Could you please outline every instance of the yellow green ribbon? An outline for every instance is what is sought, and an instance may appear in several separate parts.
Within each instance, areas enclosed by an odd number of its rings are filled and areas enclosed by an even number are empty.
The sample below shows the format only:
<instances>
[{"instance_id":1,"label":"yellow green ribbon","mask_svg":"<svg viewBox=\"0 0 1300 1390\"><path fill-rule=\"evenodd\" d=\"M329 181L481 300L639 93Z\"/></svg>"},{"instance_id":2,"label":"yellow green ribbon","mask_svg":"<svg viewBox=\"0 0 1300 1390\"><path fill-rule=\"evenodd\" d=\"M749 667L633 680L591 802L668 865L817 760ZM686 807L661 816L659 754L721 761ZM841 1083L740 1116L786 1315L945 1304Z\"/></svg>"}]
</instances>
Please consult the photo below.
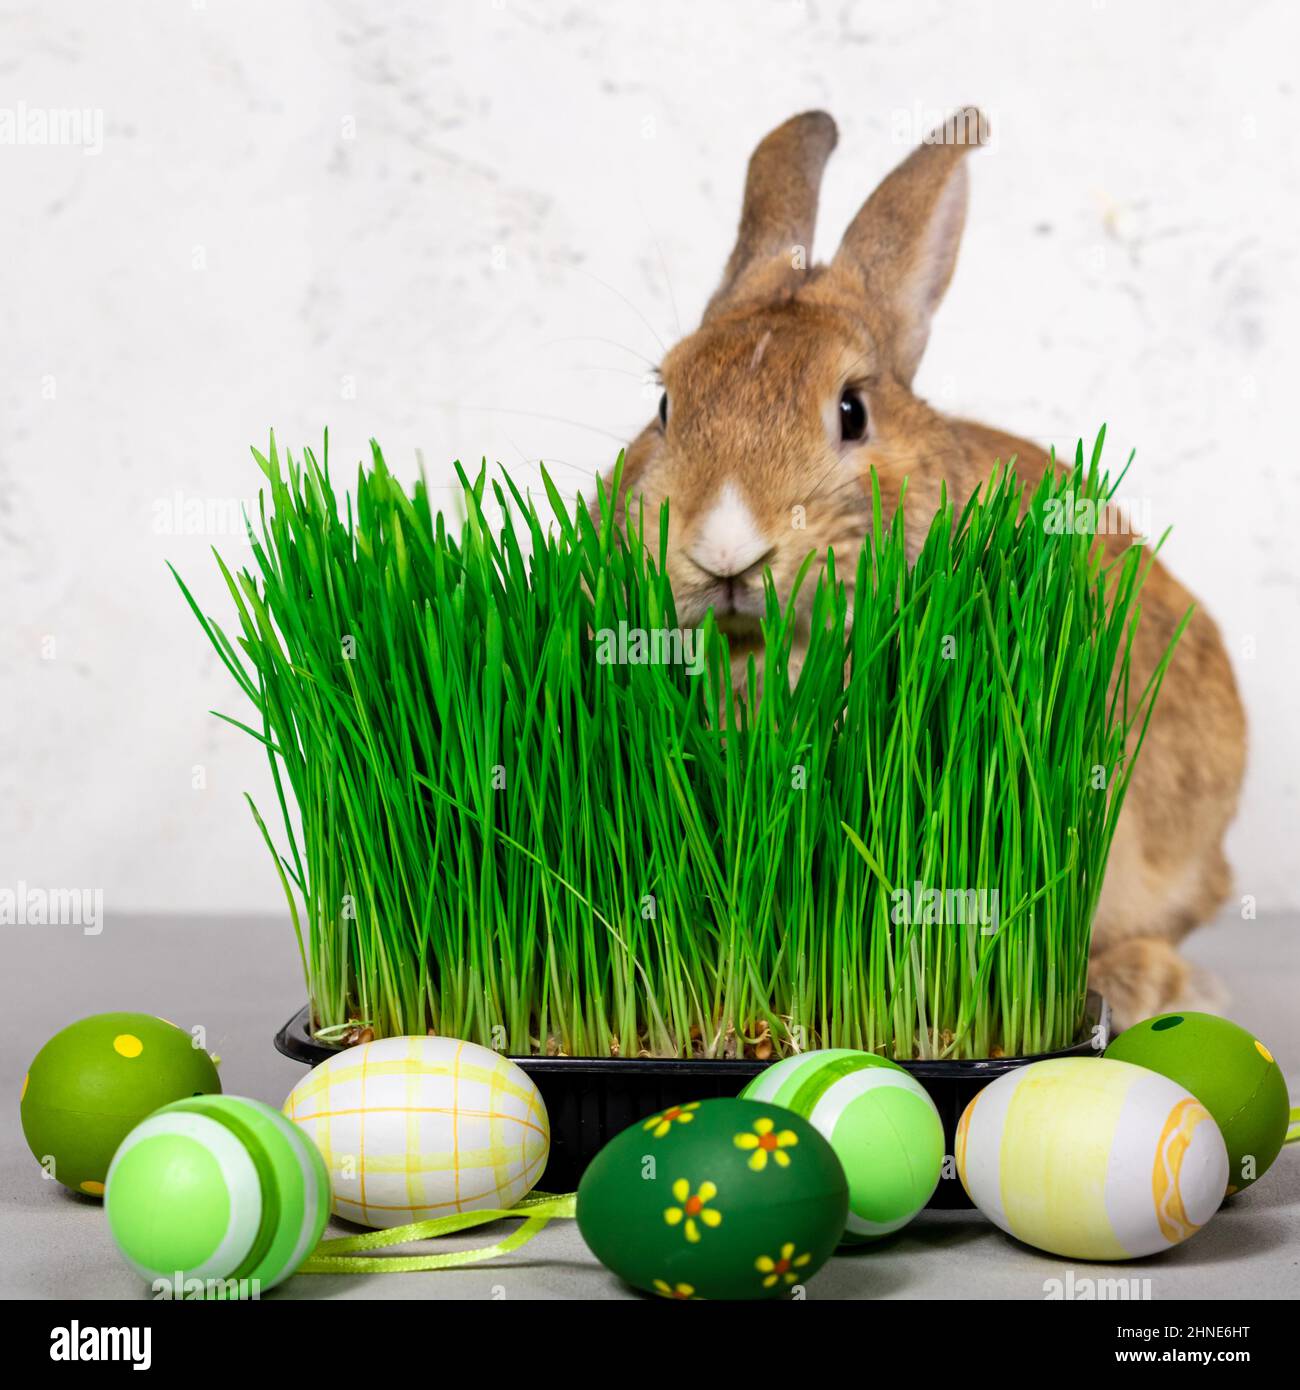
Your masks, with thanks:
<instances>
[{"instance_id":1,"label":"yellow green ribbon","mask_svg":"<svg viewBox=\"0 0 1300 1390\"><path fill-rule=\"evenodd\" d=\"M527 1243L553 1219L575 1216L576 1194L533 1193L508 1209L482 1209L367 1233L322 1241L297 1272L313 1274L346 1274L411 1272L460 1267L508 1253ZM452 1234L495 1221L523 1217L522 1227L493 1245L442 1254L411 1256L370 1256L362 1253Z\"/></svg>"}]
</instances>

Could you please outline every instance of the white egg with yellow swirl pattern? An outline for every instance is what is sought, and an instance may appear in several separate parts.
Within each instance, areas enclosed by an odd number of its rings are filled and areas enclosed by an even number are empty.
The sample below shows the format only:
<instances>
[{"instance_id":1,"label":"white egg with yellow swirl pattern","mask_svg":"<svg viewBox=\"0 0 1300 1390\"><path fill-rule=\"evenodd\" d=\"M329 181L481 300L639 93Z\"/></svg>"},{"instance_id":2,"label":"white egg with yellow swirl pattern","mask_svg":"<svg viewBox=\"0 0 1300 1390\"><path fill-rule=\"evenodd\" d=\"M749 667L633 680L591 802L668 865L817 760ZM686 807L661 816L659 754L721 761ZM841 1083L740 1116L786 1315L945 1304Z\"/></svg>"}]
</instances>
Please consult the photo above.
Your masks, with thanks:
<instances>
[{"instance_id":1,"label":"white egg with yellow swirl pattern","mask_svg":"<svg viewBox=\"0 0 1300 1390\"><path fill-rule=\"evenodd\" d=\"M331 1179L335 1214L368 1227L384 1228L476 1210L509 1207L526 1195L541 1177L549 1153L549 1123L544 1103L534 1083L515 1062L482 1046L445 1037L410 1036L378 1040L347 1049L321 1063L296 1085L283 1106L284 1114L306 1130L324 1156Z\"/></svg>"},{"instance_id":2,"label":"white egg with yellow swirl pattern","mask_svg":"<svg viewBox=\"0 0 1300 1390\"><path fill-rule=\"evenodd\" d=\"M1186 1090L1159 1074L1134 1065L1100 1058L1061 1058L1029 1064L1004 1075L979 1092L963 1112L956 1135L956 1167L967 1193L980 1211L1004 1231L1037 1248L1071 1258L1111 1261L1139 1257L1166 1250L1195 1234L1220 1207L1228 1181L1228 1156L1220 1131L1207 1110Z\"/></svg>"}]
</instances>

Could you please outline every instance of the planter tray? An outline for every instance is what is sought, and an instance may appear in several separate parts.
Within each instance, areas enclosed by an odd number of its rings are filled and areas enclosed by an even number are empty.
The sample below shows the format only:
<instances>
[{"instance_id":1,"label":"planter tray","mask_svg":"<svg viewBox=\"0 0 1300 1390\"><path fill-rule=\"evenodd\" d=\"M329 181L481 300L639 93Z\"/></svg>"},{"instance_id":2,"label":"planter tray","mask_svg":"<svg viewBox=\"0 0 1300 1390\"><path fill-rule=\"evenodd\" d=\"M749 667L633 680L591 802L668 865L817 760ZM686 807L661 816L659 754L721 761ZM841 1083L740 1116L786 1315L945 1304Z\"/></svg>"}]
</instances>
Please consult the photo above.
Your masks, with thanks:
<instances>
[{"instance_id":1,"label":"planter tray","mask_svg":"<svg viewBox=\"0 0 1300 1390\"><path fill-rule=\"evenodd\" d=\"M631 1124L672 1105L735 1095L770 1063L749 1059L570 1058L525 1056L512 1058L537 1085L548 1111L551 1127L551 1155L538 1187L553 1192L573 1191L588 1163L613 1136ZM911 1061L900 1064L923 1084L938 1109L945 1128L946 1153L952 1154L956 1127L962 1112L978 1090L1012 1069L1048 1057L1100 1055L1110 1038L1110 1009L1096 993L1088 993L1083 1040L1070 1048L1029 1057L942 1061ZM311 1035L305 1006L276 1033L275 1046L282 1054L314 1067L343 1049L317 1041ZM950 1161L928 1206L935 1209L963 1209L971 1206Z\"/></svg>"}]
</instances>

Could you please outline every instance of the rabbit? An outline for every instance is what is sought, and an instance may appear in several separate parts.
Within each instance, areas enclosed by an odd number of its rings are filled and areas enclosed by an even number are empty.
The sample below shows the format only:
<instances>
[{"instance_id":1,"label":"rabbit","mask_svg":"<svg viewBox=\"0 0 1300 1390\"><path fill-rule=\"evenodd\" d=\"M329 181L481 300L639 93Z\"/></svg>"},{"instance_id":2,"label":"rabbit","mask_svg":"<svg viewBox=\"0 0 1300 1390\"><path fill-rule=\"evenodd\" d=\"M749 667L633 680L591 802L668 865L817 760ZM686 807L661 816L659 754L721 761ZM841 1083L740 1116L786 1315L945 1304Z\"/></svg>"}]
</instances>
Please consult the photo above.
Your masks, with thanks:
<instances>
[{"instance_id":1,"label":"rabbit","mask_svg":"<svg viewBox=\"0 0 1300 1390\"><path fill-rule=\"evenodd\" d=\"M807 553L856 554L869 530L869 470L877 472L888 518L907 478L908 552L914 557L944 486L958 511L1000 457L1035 481L1052 462L1043 449L1002 431L940 414L911 390L934 314L952 277L967 206L967 154L987 141L988 124L976 108L963 108L908 155L862 204L829 265L809 263L822 171L838 139L833 118L820 110L797 115L766 135L750 158L736 243L698 329L675 345L662 361L659 413L626 449L618 509L643 501L648 519L670 498L667 564L682 624L697 624L710 606L729 637L739 672L759 643L765 569L784 599ZM1170 666L1117 830L1094 924L1090 983L1109 1000L1116 1030L1172 1007L1218 1008L1217 986L1180 957L1175 944L1221 905L1231 887L1222 841L1237 804L1245 763L1246 720L1225 646L1212 618L1197 606ZM1158 561L1146 580L1131 669L1141 691L1193 597ZM1106 536L1108 551L1133 543L1132 536Z\"/></svg>"}]
</instances>

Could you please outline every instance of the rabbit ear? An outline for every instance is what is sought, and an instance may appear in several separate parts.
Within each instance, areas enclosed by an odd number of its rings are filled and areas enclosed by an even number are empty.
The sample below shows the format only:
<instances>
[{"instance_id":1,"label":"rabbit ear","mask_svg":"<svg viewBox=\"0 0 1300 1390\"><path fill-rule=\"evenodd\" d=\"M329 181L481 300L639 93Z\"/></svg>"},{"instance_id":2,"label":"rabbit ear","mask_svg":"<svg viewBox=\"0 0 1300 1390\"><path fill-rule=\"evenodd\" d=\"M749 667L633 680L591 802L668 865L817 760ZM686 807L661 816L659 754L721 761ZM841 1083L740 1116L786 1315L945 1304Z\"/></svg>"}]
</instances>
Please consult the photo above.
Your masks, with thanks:
<instances>
[{"instance_id":1,"label":"rabbit ear","mask_svg":"<svg viewBox=\"0 0 1300 1390\"><path fill-rule=\"evenodd\" d=\"M891 317L893 362L900 379L910 384L928 340L930 321L951 279L966 213L967 179L964 158L971 148L988 142L988 123L975 107L963 108L932 134L873 191L847 230L831 268L834 278L880 306Z\"/></svg>"},{"instance_id":2,"label":"rabbit ear","mask_svg":"<svg viewBox=\"0 0 1300 1390\"><path fill-rule=\"evenodd\" d=\"M811 262L811 247L823 168L838 139L835 123L826 112L812 111L793 117L764 137L750 158L737 240L718 288L705 310L705 321L745 301L770 297L794 283Z\"/></svg>"}]
</instances>

